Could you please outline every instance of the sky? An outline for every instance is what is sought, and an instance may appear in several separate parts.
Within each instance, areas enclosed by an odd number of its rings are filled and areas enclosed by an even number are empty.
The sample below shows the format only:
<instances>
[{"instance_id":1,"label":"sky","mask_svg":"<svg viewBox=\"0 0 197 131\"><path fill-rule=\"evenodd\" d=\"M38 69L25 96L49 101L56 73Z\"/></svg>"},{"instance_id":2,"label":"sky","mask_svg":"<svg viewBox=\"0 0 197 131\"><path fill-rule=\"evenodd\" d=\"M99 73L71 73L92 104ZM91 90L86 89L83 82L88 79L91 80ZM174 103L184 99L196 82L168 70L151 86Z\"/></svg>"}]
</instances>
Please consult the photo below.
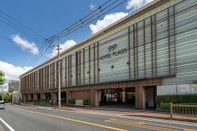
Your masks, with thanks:
<instances>
[{"instance_id":1,"label":"sky","mask_svg":"<svg viewBox=\"0 0 197 131\"><path fill-rule=\"evenodd\" d=\"M108 26L114 22L124 17L140 8L145 5L149 3L154 0L88 0L31 0L13 0L15 1L7 0L0 0L0 70L5 73L6 83L0 87L0 89L5 88L7 91L7 83L12 80L19 80L19 76L25 72L35 67L48 60L52 57L58 55L54 47L59 43L62 51L80 42L89 37L100 30ZM87 14L92 14L97 11L101 11L95 15L95 19L88 23L84 26L78 30L65 36L60 38L59 41L54 41L51 45L45 41L48 40L53 36L71 26L75 23L86 16L92 16ZM115 8L116 5L120 5ZM99 9L97 8L102 7Z\"/></svg>"}]
</instances>

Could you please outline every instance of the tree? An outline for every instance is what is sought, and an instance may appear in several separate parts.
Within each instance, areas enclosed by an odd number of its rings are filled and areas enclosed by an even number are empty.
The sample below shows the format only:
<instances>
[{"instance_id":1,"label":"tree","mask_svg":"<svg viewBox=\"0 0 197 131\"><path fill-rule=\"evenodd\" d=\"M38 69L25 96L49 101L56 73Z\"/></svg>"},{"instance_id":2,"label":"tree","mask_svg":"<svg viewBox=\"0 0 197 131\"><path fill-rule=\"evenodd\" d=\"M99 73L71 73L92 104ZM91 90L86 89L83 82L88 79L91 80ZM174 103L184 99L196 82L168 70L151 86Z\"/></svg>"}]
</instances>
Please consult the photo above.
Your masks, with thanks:
<instances>
[{"instance_id":1,"label":"tree","mask_svg":"<svg viewBox=\"0 0 197 131\"><path fill-rule=\"evenodd\" d=\"M0 73L0 85L3 85L5 83L5 79L4 76L5 76L3 72L1 70Z\"/></svg>"},{"instance_id":2,"label":"tree","mask_svg":"<svg viewBox=\"0 0 197 131\"><path fill-rule=\"evenodd\" d=\"M7 92L5 93L4 94L4 101L7 102L11 102L12 98L12 92Z\"/></svg>"}]
</instances>

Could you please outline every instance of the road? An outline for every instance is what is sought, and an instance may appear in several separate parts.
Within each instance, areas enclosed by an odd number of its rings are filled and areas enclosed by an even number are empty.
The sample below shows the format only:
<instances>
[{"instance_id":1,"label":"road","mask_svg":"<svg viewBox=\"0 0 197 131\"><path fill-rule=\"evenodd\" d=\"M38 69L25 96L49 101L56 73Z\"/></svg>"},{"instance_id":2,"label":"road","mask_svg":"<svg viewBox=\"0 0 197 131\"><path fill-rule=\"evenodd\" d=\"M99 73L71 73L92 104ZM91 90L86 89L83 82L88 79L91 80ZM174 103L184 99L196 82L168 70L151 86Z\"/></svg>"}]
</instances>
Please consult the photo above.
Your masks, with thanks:
<instances>
[{"instance_id":1,"label":"road","mask_svg":"<svg viewBox=\"0 0 197 131\"><path fill-rule=\"evenodd\" d=\"M102 110L94 112L95 111L88 112L76 111L62 110L50 108L37 107L33 107L13 105L7 104L5 110L0 110L0 130L2 130L1 127L3 127L5 131L10 131L8 130L15 131L152 131L156 130L175 131L173 130L180 131L195 131L197 128L197 123L179 121L148 118L129 116L125 116L117 114L103 113L102 114Z\"/></svg>"}]
</instances>

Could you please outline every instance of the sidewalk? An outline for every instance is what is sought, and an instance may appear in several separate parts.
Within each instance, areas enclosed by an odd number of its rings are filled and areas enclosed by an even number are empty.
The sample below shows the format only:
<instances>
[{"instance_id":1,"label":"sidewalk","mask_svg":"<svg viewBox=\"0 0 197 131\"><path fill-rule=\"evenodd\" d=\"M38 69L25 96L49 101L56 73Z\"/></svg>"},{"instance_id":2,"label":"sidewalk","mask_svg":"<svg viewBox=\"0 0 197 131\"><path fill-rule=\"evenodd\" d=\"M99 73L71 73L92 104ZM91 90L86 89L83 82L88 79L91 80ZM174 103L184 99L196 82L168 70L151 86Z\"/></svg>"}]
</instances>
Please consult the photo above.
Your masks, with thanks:
<instances>
[{"instance_id":1,"label":"sidewalk","mask_svg":"<svg viewBox=\"0 0 197 131\"><path fill-rule=\"evenodd\" d=\"M144 110L126 109L113 108L107 107L84 107L70 106L62 105L61 109L63 110L67 110L83 112L93 112L113 114L125 116L138 116L143 117L158 118L163 119L176 120L192 122L197 122L197 117L173 115L173 117L170 116L170 113L161 112L155 111ZM41 108L48 108L59 109L57 105L45 106L40 106L29 104L21 103L21 106L33 106Z\"/></svg>"}]
</instances>

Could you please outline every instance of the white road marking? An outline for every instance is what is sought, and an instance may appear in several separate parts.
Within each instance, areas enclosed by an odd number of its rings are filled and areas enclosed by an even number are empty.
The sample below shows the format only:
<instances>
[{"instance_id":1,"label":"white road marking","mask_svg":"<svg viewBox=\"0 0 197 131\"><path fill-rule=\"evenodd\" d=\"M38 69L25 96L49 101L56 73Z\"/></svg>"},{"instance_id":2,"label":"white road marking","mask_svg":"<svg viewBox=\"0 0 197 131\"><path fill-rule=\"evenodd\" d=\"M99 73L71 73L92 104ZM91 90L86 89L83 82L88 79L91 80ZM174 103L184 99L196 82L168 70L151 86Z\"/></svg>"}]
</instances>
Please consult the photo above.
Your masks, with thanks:
<instances>
[{"instance_id":1,"label":"white road marking","mask_svg":"<svg viewBox=\"0 0 197 131\"><path fill-rule=\"evenodd\" d=\"M122 118L126 119L130 119L143 120L153 122L163 123L174 124L181 125L190 126L197 127L197 124L195 124L192 122L181 121L171 120L166 120L158 118L148 118L137 116L128 116L116 114L103 113L97 112L88 112L76 111L75 113L87 114L98 115L108 116ZM67 111L70 112L72 111Z\"/></svg>"},{"instance_id":2,"label":"white road marking","mask_svg":"<svg viewBox=\"0 0 197 131\"><path fill-rule=\"evenodd\" d=\"M4 122L2 123L4 124L8 127L10 131L16 131L10 126L0 117L0 121Z\"/></svg>"}]
</instances>

